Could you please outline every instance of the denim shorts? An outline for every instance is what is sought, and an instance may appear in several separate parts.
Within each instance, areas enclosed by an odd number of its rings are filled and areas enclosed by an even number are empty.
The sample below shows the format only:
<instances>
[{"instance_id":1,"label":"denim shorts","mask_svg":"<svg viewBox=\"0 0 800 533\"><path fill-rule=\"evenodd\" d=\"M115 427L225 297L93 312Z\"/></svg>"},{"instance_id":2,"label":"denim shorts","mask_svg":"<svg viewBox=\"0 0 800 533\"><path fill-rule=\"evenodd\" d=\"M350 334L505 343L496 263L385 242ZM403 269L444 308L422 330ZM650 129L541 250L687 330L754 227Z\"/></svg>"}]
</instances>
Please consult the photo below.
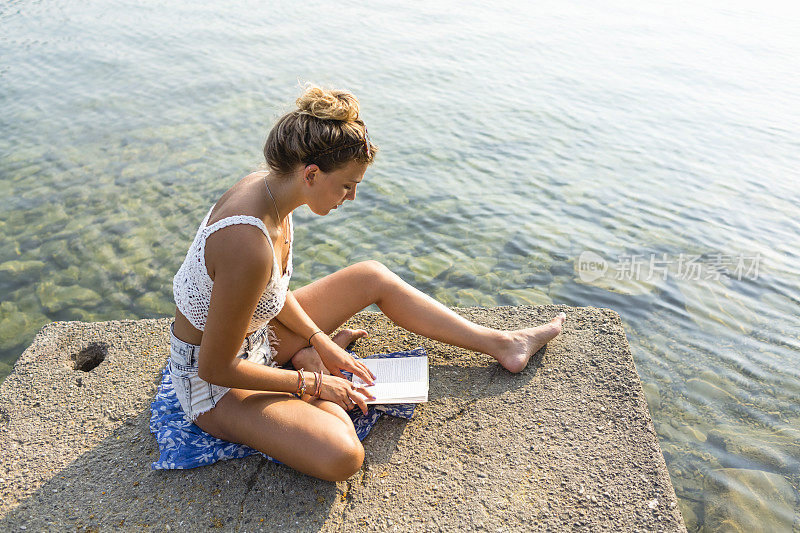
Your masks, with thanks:
<instances>
[{"instance_id":1,"label":"denim shorts","mask_svg":"<svg viewBox=\"0 0 800 533\"><path fill-rule=\"evenodd\" d=\"M174 336L174 321L170 327L171 346L169 364L169 370L173 387L185 415L187 419L193 422L198 416L213 408L231 388L212 384L198 377L198 357L200 346L187 343ZM237 357L261 364L276 367L275 359L278 340L273 329L268 324L245 338L239 351Z\"/></svg>"}]
</instances>

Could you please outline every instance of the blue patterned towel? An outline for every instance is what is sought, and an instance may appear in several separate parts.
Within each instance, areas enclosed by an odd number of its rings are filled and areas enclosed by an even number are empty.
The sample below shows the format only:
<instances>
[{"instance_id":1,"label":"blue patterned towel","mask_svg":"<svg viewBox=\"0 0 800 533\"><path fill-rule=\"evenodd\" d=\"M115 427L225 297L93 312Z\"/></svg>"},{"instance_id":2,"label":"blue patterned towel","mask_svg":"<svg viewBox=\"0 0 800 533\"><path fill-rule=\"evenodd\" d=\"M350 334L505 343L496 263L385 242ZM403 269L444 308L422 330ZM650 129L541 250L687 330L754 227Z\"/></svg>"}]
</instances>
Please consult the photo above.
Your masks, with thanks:
<instances>
[{"instance_id":1,"label":"blue patterned towel","mask_svg":"<svg viewBox=\"0 0 800 533\"><path fill-rule=\"evenodd\" d=\"M184 418L183 412L172 386L168 365L162 371L162 379L151 407L150 430L154 435L159 446L160 458L152 464L152 469L185 469L208 465L220 460L245 457L260 452L244 445L229 442L215 438ZM415 404L394 404L390 405L370 405L365 416L358 408L348 412L352 420L359 439L364 439L382 414L409 419L413 416ZM427 355L423 347L411 351L372 355L367 357L406 357ZM265 458L277 463L281 462L262 453ZM286 368L292 368L290 363Z\"/></svg>"}]
</instances>

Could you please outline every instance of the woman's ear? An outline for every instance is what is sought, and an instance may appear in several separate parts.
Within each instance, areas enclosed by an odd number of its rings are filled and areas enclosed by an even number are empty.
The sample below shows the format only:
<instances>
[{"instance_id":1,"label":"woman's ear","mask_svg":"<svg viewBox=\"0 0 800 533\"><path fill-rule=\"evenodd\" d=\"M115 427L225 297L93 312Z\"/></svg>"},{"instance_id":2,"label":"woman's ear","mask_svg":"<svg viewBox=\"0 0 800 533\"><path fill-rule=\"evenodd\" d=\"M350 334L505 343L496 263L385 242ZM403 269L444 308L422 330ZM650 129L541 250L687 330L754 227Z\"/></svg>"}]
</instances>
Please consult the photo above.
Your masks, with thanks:
<instances>
[{"instance_id":1,"label":"woman's ear","mask_svg":"<svg viewBox=\"0 0 800 533\"><path fill-rule=\"evenodd\" d=\"M315 181L316 177L320 170L318 166L314 164L310 164L305 167L303 171L303 179L305 183L309 185L313 185L314 181Z\"/></svg>"}]
</instances>

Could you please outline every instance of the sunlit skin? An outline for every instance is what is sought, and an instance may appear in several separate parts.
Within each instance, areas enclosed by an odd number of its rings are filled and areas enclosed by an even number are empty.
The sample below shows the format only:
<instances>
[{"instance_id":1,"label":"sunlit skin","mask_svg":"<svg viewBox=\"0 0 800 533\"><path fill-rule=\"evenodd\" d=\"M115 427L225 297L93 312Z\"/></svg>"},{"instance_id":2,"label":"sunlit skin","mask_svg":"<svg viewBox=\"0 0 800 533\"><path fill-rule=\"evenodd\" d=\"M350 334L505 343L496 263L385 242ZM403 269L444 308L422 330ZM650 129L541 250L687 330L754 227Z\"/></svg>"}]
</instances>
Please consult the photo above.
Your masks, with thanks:
<instances>
[{"instance_id":1,"label":"sunlit skin","mask_svg":"<svg viewBox=\"0 0 800 533\"><path fill-rule=\"evenodd\" d=\"M289 394L297 389L297 373L236 358L257 302L272 273L273 257L264 234L253 225L232 225L212 233L206 241L205 256L207 269L214 283L205 331L196 330L176 308L174 331L179 339L201 346L198 358L201 379L232 388L214 408L198 417L195 423L213 436L253 447L306 474L331 481L346 479L360 469L365 453L345 409L357 407L365 411L369 388L357 388L340 377L340 370L350 370L370 382L368 371L343 348L368 333L363 330L342 329L332 338L328 336L356 313L375 303L397 326L435 340L490 355L510 372L522 372L532 355L560 333L565 316L562 312L545 325L514 331L498 330L474 324L403 281L378 261L366 261L352 265L289 293L282 311L271 322L279 339L276 361L280 366L291 360L296 368L304 368L310 388L315 382L312 370L324 371L321 398L305 397L301 400ZM304 204L321 217L355 199L357 190L365 176L367 165L355 161L326 174L315 165L297 166L288 177L259 171L248 175L223 194L212 212L208 224L239 213L259 217L268 229L280 264L285 269L289 252L279 225L288 238L287 215ZM314 335L310 347L307 338L319 328L326 333ZM264 181L265 177L276 204L269 198Z\"/></svg>"}]
</instances>

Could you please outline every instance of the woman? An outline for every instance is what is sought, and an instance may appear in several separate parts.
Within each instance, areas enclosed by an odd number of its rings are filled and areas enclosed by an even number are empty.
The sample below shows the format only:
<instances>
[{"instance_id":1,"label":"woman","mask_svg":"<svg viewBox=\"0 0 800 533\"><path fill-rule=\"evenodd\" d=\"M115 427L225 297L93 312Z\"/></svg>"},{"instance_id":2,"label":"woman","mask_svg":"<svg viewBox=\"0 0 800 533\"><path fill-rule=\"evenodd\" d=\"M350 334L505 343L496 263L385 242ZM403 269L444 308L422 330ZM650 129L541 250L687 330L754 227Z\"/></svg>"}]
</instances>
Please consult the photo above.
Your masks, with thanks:
<instances>
[{"instance_id":1,"label":"woman","mask_svg":"<svg viewBox=\"0 0 800 533\"><path fill-rule=\"evenodd\" d=\"M170 374L184 414L211 435L255 448L304 473L327 480L344 480L360 469L365 453L346 410L358 407L365 413L369 390L344 379L343 369L372 384L372 374L343 348L367 332L344 329L332 338L328 335L361 310L375 303L395 324L432 339L491 355L511 372L523 371L531 355L562 331L563 313L544 326L514 331L502 331L476 325L415 289L375 260L349 266L297 290L287 290L292 270L293 233L292 212L303 204L322 217L356 196L356 190L377 151L359 114L359 101L350 93L309 87L297 101L297 108L280 118L269 134L264 150L268 171L249 174L224 193L207 214L173 283L177 309L171 332ZM276 368L291 360L297 371Z\"/></svg>"}]
</instances>

